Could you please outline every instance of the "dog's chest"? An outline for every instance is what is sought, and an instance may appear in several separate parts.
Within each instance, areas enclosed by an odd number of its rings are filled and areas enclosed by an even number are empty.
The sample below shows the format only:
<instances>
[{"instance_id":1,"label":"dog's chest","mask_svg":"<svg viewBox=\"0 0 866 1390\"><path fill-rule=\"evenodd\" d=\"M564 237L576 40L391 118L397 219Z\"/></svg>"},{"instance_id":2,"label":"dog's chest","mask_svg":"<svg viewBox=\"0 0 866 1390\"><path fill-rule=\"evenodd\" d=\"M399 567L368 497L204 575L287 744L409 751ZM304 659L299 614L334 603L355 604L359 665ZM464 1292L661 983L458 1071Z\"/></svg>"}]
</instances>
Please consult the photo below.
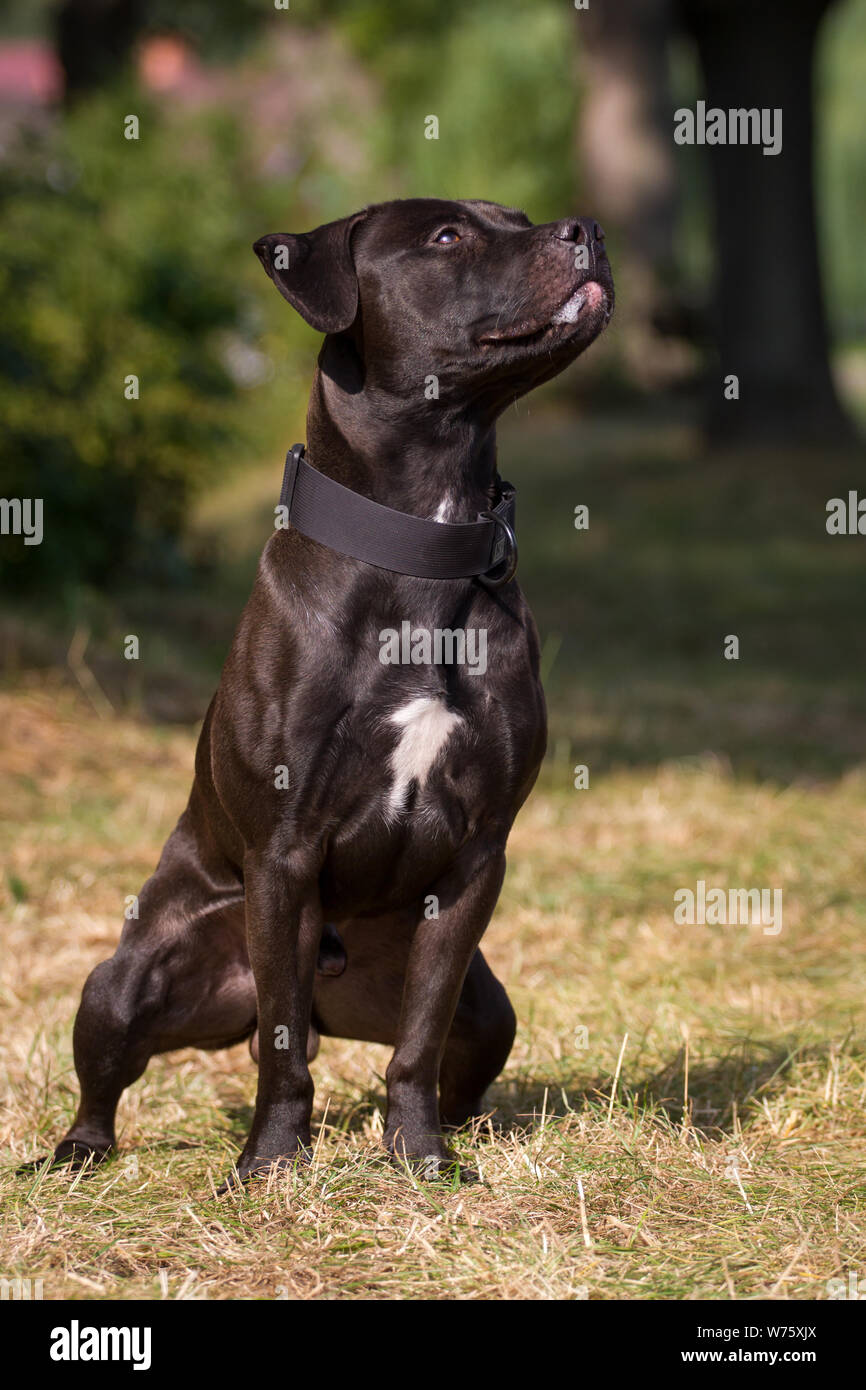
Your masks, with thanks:
<instances>
[{"instance_id":1,"label":"dog's chest","mask_svg":"<svg viewBox=\"0 0 866 1390\"><path fill-rule=\"evenodd\" d=\"M348 740L355 754L338 775L341 782L348 775L354 790L350 811L333 827L323 882L325 906L337 916L404 907L415 900L447 870L462 847L482 833L504 836L531 782L544 747L543 703L538 685L527 670L513 688L490 687L486 681L466 681L461 689L402 689L380 705L374 719L363 721L364 739L354 730Z\"/></svg>"},{"instance_id":2,"label":"dog's chest","mask_svg":"<svg viewBox=\"0 0 866 1390\"><path fill-rule=\"evenodd\" d=\"M490 816L507 811L535 770L544 745L545 715L532 640L534 633L527 626L508 633L508 644L498 632L475 666L430 666L416 673L414 666L384 667L365 714L360 713L360 726L367 736L364 782L370 794L366 809L387 826L413 827L416 837L426 825L435 837L446 825L451 839L470 832ZM352 740L357 748L359 729Z\"/></svg>"},{"instance_id":3,"label":"dog's chest","mask_svg":"<svg viewBox=\"0 0 866 1390\"><path fill-rule=\"evenodd\" d=\"M465 717L446 706L444 700L435 696L420 695L401 705L387 717L397 732L397 740L389 760L390 785L386 793L384 812L387 819L393 819L403 812L414 785L423 795L431 771L447 754L449 744L456 736L458 730L465 727Z\"/></svg>"},{"instance_id":4,"label":"dog's chest","mask_svg":"<svg viewBox=\"0 0 866 1390\"><path fill-rule=\"evenodd\" d=\"M301 620L288 625L280 612L272 624L247 625L236 642L208 730L201 776L212 778L219 803L227 807L243 842L303 843L322 847L321 889L323 905L334 921L377 910L408 907L448 870L455 857L478 835L502 841L531 785L544 750L545 720L534 625L517 595L504 615L480 598L475 612L434 612L412 622L408 642L391 611L380 615L368 597L344 628L300 645ZM474 643L440 655L434 641L438 631L484 633ZM268 779L274 768L274 794L249 774L263 768ZM419 647L418 630L433 633L431 652Z\"/></svg>"},{"instance_id":5,"label":"dog's chest","mask_svg":"<svg viewBox=\"0 0 866 1390\"><path fill-rule=\"evenodd\" d=\"M437 694L410 694L378 715L378 737L370 738L362 764L352 763L355 791L350 812L333 827L321 884L324 907L337 918L406 907L445 872L462 846L471 839L501 796L501 776L490 747L478 739L475 708L463 708Z\"/></svg>"}]
</instances>

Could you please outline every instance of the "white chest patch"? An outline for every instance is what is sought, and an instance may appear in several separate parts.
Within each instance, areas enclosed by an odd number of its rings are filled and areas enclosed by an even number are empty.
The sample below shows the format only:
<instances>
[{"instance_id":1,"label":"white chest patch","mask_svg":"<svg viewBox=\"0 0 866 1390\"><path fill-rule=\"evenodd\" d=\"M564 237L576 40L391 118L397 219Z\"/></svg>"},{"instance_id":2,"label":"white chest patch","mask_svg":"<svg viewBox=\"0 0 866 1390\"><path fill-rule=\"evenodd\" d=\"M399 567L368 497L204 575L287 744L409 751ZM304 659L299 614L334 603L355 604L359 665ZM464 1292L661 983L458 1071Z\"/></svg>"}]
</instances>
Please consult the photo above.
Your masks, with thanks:
<instances>
[{"instance_id":1,"label":"white chest patch","mask_svg":"<svg viewBox=\"0 0 866 1390\"><path fill-rule=\"evenodd\" d=\"M439 505L433 518L436 522L443 523L448 522L454 509L454 503L450 498L446 497Z\"/></svg>"},{"instance_id":2,"label":"white chest patch","mask_svg":"<svg viewBox=\"0 0 866 1390\"><path fill-rule=\"evenodd\" d=\"M402 809L408 789L414 780L422 787L430 770L456 725L462 723L461 716L448 710L440 698L423 695L413 700L390 715L390 721L401 729L399 741L391 756L390 763L394 778L388 802L388 814L396 814Z\"/></svg>"}]
</instances>

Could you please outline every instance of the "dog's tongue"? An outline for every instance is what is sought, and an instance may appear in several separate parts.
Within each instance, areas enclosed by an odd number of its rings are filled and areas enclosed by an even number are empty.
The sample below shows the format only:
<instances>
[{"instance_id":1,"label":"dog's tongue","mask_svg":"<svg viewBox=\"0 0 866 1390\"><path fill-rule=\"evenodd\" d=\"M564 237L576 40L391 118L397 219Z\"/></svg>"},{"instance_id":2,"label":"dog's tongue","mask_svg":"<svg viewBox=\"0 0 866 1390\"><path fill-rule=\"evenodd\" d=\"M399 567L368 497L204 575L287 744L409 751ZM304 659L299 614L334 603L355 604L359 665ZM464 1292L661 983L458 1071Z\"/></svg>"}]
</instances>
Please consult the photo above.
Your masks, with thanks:
<instances>
[{"instance_id":1,"label":"dog's tongue","mask_svg":"<svg viewBox=\"0 0 866 1390\"><path fill-rule=\"evenodd\" d=\"M582 309L588 304L594 307L602 300L603 292L600 285L594 281L588 281L568 299L564 305L557 311L552 320L553 323L575 323Z\"/></svg>"}]
</instances>

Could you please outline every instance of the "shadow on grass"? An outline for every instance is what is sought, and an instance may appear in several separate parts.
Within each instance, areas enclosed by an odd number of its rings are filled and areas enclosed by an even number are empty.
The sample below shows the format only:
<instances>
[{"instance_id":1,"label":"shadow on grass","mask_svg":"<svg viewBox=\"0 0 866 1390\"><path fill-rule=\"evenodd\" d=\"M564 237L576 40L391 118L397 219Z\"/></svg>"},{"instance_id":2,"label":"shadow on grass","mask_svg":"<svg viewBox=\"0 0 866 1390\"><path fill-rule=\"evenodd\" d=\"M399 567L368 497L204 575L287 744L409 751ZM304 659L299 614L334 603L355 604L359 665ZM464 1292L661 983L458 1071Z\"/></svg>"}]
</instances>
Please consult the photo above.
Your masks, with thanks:
<instances>
[{"instance_id":1,"label":"shadow on grass","mask_svg":"<svg viewBox=\"0 0 866 1390\"><path fill-rule=\"evenodd\" d=\"M706 1061L689 1060L687 1078L685 1048L681 1048L665 1066L639 1079L621 1076L616 1090L615 1109L637 1116L662 1118L681 1127L687 1114L689 1127L714 1140L748 1126L755 1101L770 1099L784 1091L791 1068L796 1063L820 1061L826 1068L832 1045L805 1047L793 1039L780 1041L743 1040L722 1057ZM521 1074L496 1081L487 1092L486 1104L492 1115L494 1131L532 1132L542 1124L542 1117L555 1118L586 1109L607 1112L614 1077L609 1073L590 1079L571 1063L548 1077ZM337 1087L330 1092L326 1121L329 1129L348 1134L363 1132L375 1112L385 1115L386 1097L384 1083L359 1090L347 1086L343 1094ZM242 1142L252 1123L254 1112L252 1105L233 1105L223 1108L233 1136ZM314 1133L323 1119L319 1113L314 1124ZM485 1140L485 1126L481 1126L479 1138Z\"/></svg>"},{"instance_id":2,"label":"shadow on grass","mask_svg":"<svg viewBox=\"0 0 866 1390\"><path fill-rule=\"evenodd\" d=\"M737 1044L726 1055L707 1061L689 1060L687 1071L685 1047L680 1049L665 1066L637 1080L625 1073L617 1083L614 1106L618 1112L626 1111L634 1117L662 1117L675 1126L687 1125L714 1140L749 1126L756 1102L772 1099L785 1091L792 1068L818 1062L825 1073L830 1062L840 1054L838 1044L804 1045L795 1038L767 1041L748 1038ZM530 1131L540 1124L542 1116L560 1116L589 1107L605 1113L608 1109L614 1078L609 1072L589 1081L571 1066L547 1080L531 1076L503 1079L493 1085L487 1098L504 1126Z\"/></svg>"},{"instance_id":3,"label":"shadow on grass","mask_svg":"<svg viewBox=\"0 0 866 1390\"><path fill-rule=\"evenodd\" d=\"M708 1062L690 1063L686 1072L685 1048L681 1049L666 1067L628 1091L635 1105L643 1109L652 1107L663 1111L674 1124L686 1122L712 1138L731 1132L739 1125L748 1123L750 1105L760 1097L768 1099L784 1090L787 1074L796 1059L805 1056L792 1041L791 1046L748 1041L724 1057Z\"/></svg>"}]
</instances>

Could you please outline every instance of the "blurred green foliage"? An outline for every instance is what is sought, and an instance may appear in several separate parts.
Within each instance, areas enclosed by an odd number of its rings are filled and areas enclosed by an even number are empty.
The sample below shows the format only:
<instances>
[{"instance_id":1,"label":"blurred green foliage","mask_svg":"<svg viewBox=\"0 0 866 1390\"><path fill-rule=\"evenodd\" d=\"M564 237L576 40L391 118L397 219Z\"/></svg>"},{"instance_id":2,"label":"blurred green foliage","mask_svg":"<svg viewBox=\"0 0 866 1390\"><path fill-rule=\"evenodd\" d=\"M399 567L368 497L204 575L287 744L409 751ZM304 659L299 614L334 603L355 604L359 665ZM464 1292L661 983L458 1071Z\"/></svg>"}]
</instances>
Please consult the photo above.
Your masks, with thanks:
<instances>
[{"instance_id":1,"label":"blurred green foliage","mask_svg":"<svg viewBox=\"0 0 866 1390\"><path fill-rule=\"evenodd\" d=\"M379 0L336 0L326 7L358 55L377 75L387 95L373 136L378 166L394 172L396 185L411 196L478 197L526 208L534 220L554 219L573 206L575 195L574 135L579 103L575 48L575 13L555 0L479 0L470 7L455 8L424 0L400 8ZM439 118L439 139L425 138L424 121L429 114Z\"/></svg>"},{"instance_id":2,"label":"blurred green foliage","mask_svg":"<svg viewBox=\"0 0 866 1390\"><path fill-rule=\"evenodd\" d=\"M270 415L248 404L245 390L267 378L273 366L261 349L265 281L249 243L267 224L250 208L243 153L235 123L212 115L172 124L142 101L115 95L87 103L44 138L35 137L0 165L0 288L6 308L0 328L0 418L3 422L3 495L45 498L45 541L37 550L5 542L1 553L6 576L24 583L98 582L144 569L170 576L181 563L175 542L183 531L191 500L238 452L262 447ZM124 114L133 109L140 117L140 139L124 139ZM138 377L139 399L128 399L127 377Z\"/></svg>"},{"instance_id":3,"label":"blurred green foliage","mask_svg":"<svg viewBox=\"0 0 866 1390\"><path fill-rule=\"evenodd\" d=\"M866 258L863 254L863 228L866 223L866 141L864 137L864 93L866 89L866 0L847 0L831 10L821 32L817 68L817 135L816 166L817 214L823 252L823 274L834 341L866 344Z\"/></svg>"}]
</instances>

